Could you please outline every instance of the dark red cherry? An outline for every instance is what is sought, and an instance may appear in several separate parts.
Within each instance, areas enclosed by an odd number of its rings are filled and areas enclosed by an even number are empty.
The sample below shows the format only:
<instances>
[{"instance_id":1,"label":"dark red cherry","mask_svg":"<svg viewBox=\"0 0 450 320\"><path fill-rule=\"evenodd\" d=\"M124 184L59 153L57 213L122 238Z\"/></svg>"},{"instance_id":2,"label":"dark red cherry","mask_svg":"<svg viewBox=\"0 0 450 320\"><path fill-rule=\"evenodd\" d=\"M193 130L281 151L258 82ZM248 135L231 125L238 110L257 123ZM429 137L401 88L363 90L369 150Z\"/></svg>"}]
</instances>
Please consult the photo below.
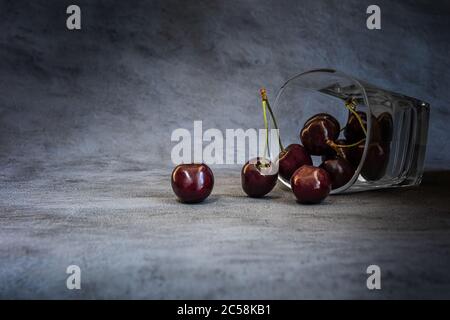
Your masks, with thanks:
<instances>
[{"instance_id":1,"label":"dark red cherry","mask_svg":"<svg viewBox=\"0 0 450 320\"><path fill-rule=\"evenodd\" d=\"M361 175L367 180L371 181L378 180L384 176L386 171L387 165L389 160L389 156L390 148L389 143L377 143L379 142L369 144L368 150L364 164L361 170Z\"/></svg>"},{"instance_id":2,"label":"dark red cherry","mask_svg":"<svg viewBox=\"0 0 450 320\"><path fill-rule=\"evenodd\" d=\"M327 141L334 141L338 138L339 134L339 126L335 126L337 121L332 116L324 117L321 113L317 117L309 119L305 124L303 128L300 133L300 138L304 146L310 155L323 155L332 150ZM334 120L330 119L333 118Z\"/></svg>"},{"instance_id":3,"label":"dark red cherry","mask_svg":"<svg viewBox=\"0 0 450 320\"><path fill-rule=\"evenodd\" d=\"M291 178L291 187L295 196L300 203L310 204L319 203L327 197L331 190L331 180L326 170L314 166L304 165L295 171Z\"/></svg>"},{"instance_id":4,"label":"dark red cherry","mask_svg":"<svg viewBox=\"0 0 450 320\"><path fill-rule=\"evenodd\" d=\"M335 158L337 159L332 159L324 161L319 167L327 171L330 177L332 189L336 189L344 185L349 181L350 181L353 176L355 171L348 161L340 157Z\"/></svg>"},{"instance_id":5,"label":"dark red cherry","mask_svg":"<svg viewBox=\"0 0 450 320\"><path fill-rule=\"evenodd\" d=\"M381 133L381 141L384 142L388 142L392 141L393 131L393 120L391 114L387 112L385 112L380 114L377 118Z\"/></svg>"},{"instance_id":6,"label":"dark red cherry","mask_svg":"<svg viewBox=\"0 0 450 320\"><path fill-rule=\"evenodd\" d=\"M278 178L278 174L271 161L270 160L258 157L247 162L243 167L241 173L241 179L242 187L244 191L248 196L257 198L265 196L268 193L275 187Z\"/></svg>"},{"instance_id":7,"label":"dark red cherry","mask_svg":"<svg viewBox=\"0 0 450 320\"><path fill-rule=\"evenodd\" d=\"M340 130L340 125L337 119L330 115L331 114L324 113L320 113L311 117L305 122L304 126L308 125L311 121L322 119L325 119L331 121L334 125L337 131L339 132Z\"/></svg>"},{"instance_id":8,"label":"dark red cherry","mask_svg":"<svg viewBox=\"0 0 450 320\"><path fill-rule=\"evenodd\" d=\"M179 200L185 203L196 203L201 202L209 196L214 186L214 177L210 168L204 164L180 164L172 171L171 180L172 188Z\"/></svg>"},{"instance_id":9,"label":"dark red cherry","mask_svg":"<svg viewBox=\"0 0 450 320\"><path fill-rule=\"evenodd\" d=\"M304 147L298 144L291 144L282 151L279 156L279 175L289 182L292 175L295 171L297 169L303 165L312 165L312 160L310 155L309 155Z\"/></svg>"},{"instance_id":10,"label":"dark red cherry","mask_svg":"<svg viewBox=\"0 0 450 320\"><path fill-rule=\"evenodd\" d=\"M377 180L384 176L389 159L390 147L389 143L374 142L369 144L367 153L366 158L361 170L361 175L367 180ZM347 159L354 168L358 166L361 160L364 150L365 146L365 142L361 142L361 143L354 147L348 148L347 155Z\"/></svg>"},{"instance_id":11,"label":"dark red cherry","mask_svg":"<svg viewBox=\"0 0 450 320\"><path fill-rule=\"evenodd\" d=\"M344 152L345 152L346 158L353 167L356 168L359 166L364 150L365 146L365 141L360 142L357 146L346 148Z\"/></svg>"},{"instance_id":12,"label":"dark red cherry","mask_svg":"<svg viewBox=\"0 0 450 320\"><path fill-rule=\"evenodd\" d=\"M321 157L322 161L323 162L330 159L335 159L339 157L341 157L345 159L347 159L346 154L348 148L338 148L337 150L333 149L332 149L328 151ZM340 145L347 145L347 143L345 139L339 139L335 141L335 144Z\"/></svg>"},{"instance_id":13,"label":"dark red cherry","mask_svg":"<svg viewBox=\"0 0 450 320\"><path fill-rule=\"evenodd\" d=\"M362 128L360 123L354 113L349 112L349 114L346 126L344 130L344 135L348 143L355 143L361 140L367 138ZM372 129L371 142L377 142L381 140L381 132L379 124L376 118L372 115ZM362 121L364 127L367 131L367 116L365 112L360 111L356 111Z\"/></svg>"}]
</instances>

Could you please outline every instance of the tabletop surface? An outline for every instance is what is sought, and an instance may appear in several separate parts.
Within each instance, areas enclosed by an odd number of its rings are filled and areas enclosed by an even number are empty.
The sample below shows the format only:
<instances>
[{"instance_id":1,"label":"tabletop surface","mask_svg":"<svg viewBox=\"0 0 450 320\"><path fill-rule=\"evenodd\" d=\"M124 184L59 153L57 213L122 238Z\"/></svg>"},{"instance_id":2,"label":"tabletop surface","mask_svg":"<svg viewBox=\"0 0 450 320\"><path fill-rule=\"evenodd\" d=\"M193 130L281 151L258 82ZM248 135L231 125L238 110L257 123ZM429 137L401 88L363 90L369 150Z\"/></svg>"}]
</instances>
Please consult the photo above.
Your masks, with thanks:
<instances>
[{"instance_id":1,"label":"tabletop surface","mask_svg":"<svg viewBox=\"0 0 450 320\"><path fill-rule=\"evenodd\" d=\"M165 298L216 299L379 298L450 298L450 210L450 171L427 171L419 188L386 190L328 197L321 205L301 205L295 202L291 193L277 187L266 199L250 199L241 191L239 170L218 170L215 174L215 187L210 199L199 205L183 205L175 199L170 186L170 169L148 168L139 164L93 162L84 164L30 165L9 163L0 168L0 298ZM81 290L67 290L66 285L66 267L74 264L81 268ZM381 290L367 290L368 265L378 265L381 270Z\"/></svg>"}]
</instances>

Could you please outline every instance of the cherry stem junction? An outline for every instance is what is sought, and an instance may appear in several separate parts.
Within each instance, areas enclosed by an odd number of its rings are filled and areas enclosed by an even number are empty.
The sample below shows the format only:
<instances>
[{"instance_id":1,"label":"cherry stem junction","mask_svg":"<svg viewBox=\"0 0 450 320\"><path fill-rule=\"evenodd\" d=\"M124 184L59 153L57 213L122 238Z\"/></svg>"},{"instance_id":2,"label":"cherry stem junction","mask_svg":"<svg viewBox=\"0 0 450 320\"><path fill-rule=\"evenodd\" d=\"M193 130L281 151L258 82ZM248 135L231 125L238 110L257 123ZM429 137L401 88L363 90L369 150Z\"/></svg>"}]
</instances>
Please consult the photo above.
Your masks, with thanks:
<instances>
[{"instance_id":1,"label":"cherry stem junction","mask_svg":"<svg viewBox=\"0 0 450 320\"><path fill-rule=\"evenodd\" d=\"M355 110L357 104L354 98L350 98L345 102L345 106L357 119L366 137L367 137L367 132L362 120L358 113Z\"/></svg>"}]
</instances>

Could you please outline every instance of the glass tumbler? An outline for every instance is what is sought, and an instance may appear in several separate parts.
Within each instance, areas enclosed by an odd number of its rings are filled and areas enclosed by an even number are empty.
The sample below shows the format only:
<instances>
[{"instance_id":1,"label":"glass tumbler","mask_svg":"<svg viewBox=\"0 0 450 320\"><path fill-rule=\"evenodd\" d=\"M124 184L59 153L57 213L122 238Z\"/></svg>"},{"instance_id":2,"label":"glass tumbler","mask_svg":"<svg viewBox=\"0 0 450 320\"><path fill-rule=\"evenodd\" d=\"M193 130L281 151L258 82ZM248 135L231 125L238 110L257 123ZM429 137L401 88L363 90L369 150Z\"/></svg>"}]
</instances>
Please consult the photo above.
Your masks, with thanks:
<instances>
[{"instance_id":1,"label":"glass tumbler","mask_svg":"<svg viewBox=\"0 0 450 320\"><path fill-rule=\"evenodd\" d=\"M331 194L360 191L392 187L406 187L420 184L423 172L429 117L429 104L421 100L385 90L363 81L358 80L341 72L329 69L318 69L296 75L285 82L278 92L273 105L273 110L278 122L282 143L286 146L292 143L301 143L299 133L308 119L319 113L326 113L331 115L339 121L341 129L339 138L344 138L346 131L345 127L352 114L350 108L365 118L366 124L366 133L363 141L358 145L348 149L353 158L354 174L348 183L336 189L332 190ZM313 162L317 167L323 160L321 156L313 156ZM290 182L279 177L281 183L290 189ZM277 155L271 155L272 159Z\"/></svg>"}]
</instances>

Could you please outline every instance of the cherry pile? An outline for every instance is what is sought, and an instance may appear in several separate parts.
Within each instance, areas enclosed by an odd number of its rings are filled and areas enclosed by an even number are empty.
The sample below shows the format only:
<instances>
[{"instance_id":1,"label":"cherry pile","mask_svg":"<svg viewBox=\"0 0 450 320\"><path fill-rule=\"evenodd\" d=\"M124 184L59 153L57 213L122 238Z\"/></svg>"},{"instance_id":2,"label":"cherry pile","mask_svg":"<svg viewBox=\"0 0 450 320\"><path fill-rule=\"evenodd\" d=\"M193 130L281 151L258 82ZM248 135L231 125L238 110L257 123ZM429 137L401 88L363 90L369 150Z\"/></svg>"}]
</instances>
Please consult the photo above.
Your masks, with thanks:
<instances>
[{"instance_id":1,"label":"cherry pile","mask_svg":"<svg viewBox=\"0 0 450 320\"><path fill-rule=\"evenodd\" d=\"M299 139L302 144L291 144L284 148L278 135L278 140L281 151L273 162L264 156L249 160L243 167L241 173L241 182L243 191L250 197L257 198L263 197L273 190L279 176L290 183L292 191L299 203L308 204L320 203L328 196L331 190L339 188L349 183L361 161L366 142L367 132L367 118L366 113L356 110L356 102L350 98L345 103L349 113L345 127L341 128L339 121L331 115L326 113L318 113L307 120L300 131ZM389 113L383 113L376 117L371 117L372 129L366 158L360 172L365 179L370 181L380 179L385 173L388 160L393 127L392 118ZM179 200L186 203L195 203L200 202L207 198L211 192L214 184L214 178L211 170L206 164L183 164L176 167L172 174L172 187ZM262 104L266 134L268 134L267 110L271 118L275 129L279 128L268 100L265 89L261 89ZM321 156L322 162L318 167L313 166L312 156ZM344 137L339 139L342 131Z\"/></svg>"},{"instance_id":2,"label":"cherry pile","mask_svg":"<svg viewBox=\"0 0 450 320\"><path fill-rule=\"evenodd\" d=\"M349 183L360 163L365 147L367 132L367 118L366 113L356 110L356 102L352 99L348 99L345 104L349 112L348 118L344 128L341 128L339 121L331 115L326 113L319 113L306 120L303 127L300 131L299 137L302 144L292 144L284 149L279 138L281 152L276 160L279 168L278 175L290 183L292 191L299 203L319 203L327 197L331 190L339 188ZM371 139L365 161L361 170L361 175L367 180L378 180L384 175L389 155L389 147L392 136L392 117L387 113L383 113L377 118L371 118L372 126ZM273 173L268 178L259 163L269 163L269 160L258 158L258 161L252 160L245 165L241 173L243 190L251 197L261 197L269 193L275 186ZM263 104L263 109L267 108L272 118L274 127L278 129L277 123L267 98L266 92L262 88L261 93ZM314 167L311 156L321 156L322 162L319 167ZM247 169L248 164L253 162L252 179L248 177L249 173ZM344 138L339 138L342 130Z\"/></svg>"}]
</instances>

